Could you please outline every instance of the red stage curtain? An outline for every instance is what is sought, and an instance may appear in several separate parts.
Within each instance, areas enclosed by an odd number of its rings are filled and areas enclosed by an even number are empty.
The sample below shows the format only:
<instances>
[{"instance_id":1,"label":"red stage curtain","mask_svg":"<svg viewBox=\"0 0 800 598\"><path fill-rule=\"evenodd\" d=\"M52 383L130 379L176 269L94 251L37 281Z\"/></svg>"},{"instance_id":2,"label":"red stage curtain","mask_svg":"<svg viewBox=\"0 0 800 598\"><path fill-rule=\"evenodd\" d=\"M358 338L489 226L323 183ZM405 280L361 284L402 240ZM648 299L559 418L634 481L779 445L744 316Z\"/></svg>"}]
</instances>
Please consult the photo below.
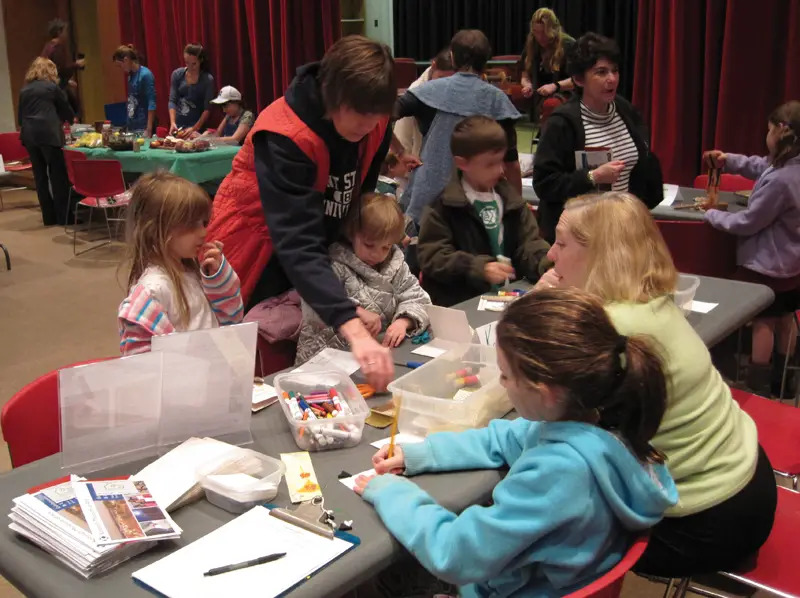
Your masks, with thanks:
<instances>
[{"instance_id":1,"label":"red stage curtain","mask_svg":"<svg viewBox=\"0 0 800 598\"><path fill-rule=\"evenodd\" d=\"M170 75L174 69L184 65L182 51L186 43L202 43L209 55L211 73L218 89L231 84L242 92L247 107L257 113L284 92L299 65L321 59L326 49L340 37L340 0L119 0L120 29L123 43L132 43L144 56L144 64L154 72L158 99L157 114L161 125L169 124L168 105ZM218 122L221 114L217 111L213 122Z\"/></svg>"},{"instance_id":2,"label":"red stage curtain","mask_svg":"<svg viewBox=\"0 0 800 598\"><path fill-rule=\"evenodd\" d=\"M705 0L701 1L641 0L639 4L633 99L651 126L653 148L661 159L666 181L688 185L701 170L701 152L713 148L745 154L764 154L767 117L776 106L790 99L800 99L800 0L772 0L755 4L748 0Z\"/></svg>"}]
</instances>

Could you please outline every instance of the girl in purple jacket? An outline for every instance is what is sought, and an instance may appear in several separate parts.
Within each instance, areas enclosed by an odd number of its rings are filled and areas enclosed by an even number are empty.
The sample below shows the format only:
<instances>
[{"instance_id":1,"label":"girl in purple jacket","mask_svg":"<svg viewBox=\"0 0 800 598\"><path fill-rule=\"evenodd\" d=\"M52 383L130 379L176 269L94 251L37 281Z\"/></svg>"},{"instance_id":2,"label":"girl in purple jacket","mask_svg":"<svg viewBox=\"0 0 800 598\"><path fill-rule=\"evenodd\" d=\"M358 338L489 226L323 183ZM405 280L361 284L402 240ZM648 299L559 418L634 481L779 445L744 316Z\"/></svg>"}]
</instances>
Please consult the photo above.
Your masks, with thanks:
<instances>
[{"instance_id":1,"label":"girl in purple jacket","mask_svg":"<svg viewBox=\"0 0 800 598\"><path fill-rule=\"evenodd\" d=\"M800 101L790 101L776 108L769 117L766 143L769 153L768 157L746 156L713 150L703 156L726 171L757 180L746 209L735 213L711 210L706 213L705 219L714 227L739 236L737 255L737 279L768 285L775 293L775 302L753 322L752 363L748 376L748 386L754 391L767 396L780 394L786 347L791 354L794 350L793 312L800 307ZM778 342L770 370L776 331Z\"/></svg>"}]
</instances>

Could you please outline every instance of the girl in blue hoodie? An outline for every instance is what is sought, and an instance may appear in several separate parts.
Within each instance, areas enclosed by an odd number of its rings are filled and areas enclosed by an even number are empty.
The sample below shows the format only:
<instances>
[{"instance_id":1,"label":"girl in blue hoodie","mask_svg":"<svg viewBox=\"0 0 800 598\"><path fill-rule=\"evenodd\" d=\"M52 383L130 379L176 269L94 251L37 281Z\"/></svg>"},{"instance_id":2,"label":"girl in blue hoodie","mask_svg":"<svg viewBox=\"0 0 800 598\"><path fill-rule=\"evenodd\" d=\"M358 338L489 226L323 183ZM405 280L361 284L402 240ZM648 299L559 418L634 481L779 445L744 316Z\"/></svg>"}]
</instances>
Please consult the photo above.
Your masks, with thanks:
<instances>
[{"instance_id":1,"label":"girl in blue hoodie","mask_svg":"<svg viewBox=\"0 0 800 598\"><path fill-rule=\"evenodd\" d=\"M677 491L660 454L648 444L659 426L666 402L666 382L658 355L645 338L619 336L598 300L582 290L550 289L527 294L510 305L497 327L497 351L502 383L521 418L494 421L485 429L432 434L421 444L400 445L389 459L386 446L372 458L377 476L357 478L355 490L374 506L387 528L434 575L458 586L461 597L560 597L599 578L622 558L636 534L653 526L677 499ZM491 506L473 505L458 515L437 504L434 499L405 477L422 473L508 466L508 475L495 487Z\"/></svg>"}]
</instances>

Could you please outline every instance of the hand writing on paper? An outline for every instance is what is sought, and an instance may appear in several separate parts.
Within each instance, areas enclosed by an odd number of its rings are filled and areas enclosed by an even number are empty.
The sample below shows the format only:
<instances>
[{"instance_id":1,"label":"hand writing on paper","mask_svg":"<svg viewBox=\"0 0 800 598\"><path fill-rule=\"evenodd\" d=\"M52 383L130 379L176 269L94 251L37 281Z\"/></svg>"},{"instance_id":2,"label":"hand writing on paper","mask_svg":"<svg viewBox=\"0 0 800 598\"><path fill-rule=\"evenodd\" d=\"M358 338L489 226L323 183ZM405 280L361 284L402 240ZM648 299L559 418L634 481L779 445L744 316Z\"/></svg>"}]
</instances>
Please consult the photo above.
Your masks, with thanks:
<instances>
[{"instance_id":1,"label":"hand writing on paper","mask_svg":"<svg viewBox=\"0 0 800 598\"><path fill-rule=\"evenodd\" d=\"M411 325L411 322L408 318L400 317L388 327L385 333L383 341L383 346L392 348L400 345L403 341L406 335L408 329Z\"/></svg>"},{"instance_id":2,"label":"hand writing on paper","mask_svg":"<svg viewBox=\"0 0 800 598\"><path fill-rule=\"evenodd\" d=\"M222 254L223 244L218 241L204 243L202 247L201 268L208 276L212 276L218 272L222 263Z\"/></svg>"},{"instance_id":3,"label":"hand writing on paper","mask_svg":"<svg viewBox=\"0 0 800 598\"><path fill-rule=\"evenodd\" d=\"M395 445L392 458L388 458L389 445L387 444L379 449L372 458L373 467L378 474L384 474L389 473L398 474L402 474L405 470L404 454L402 449L399 445Z\"/></svg>"},{"instance_id":4,"label":"hand writing on paper","mask_svg":"<svg viewBox=\"0 0 800 598\"><path fill-rule=\"evenodd\" d=\"M370 334L375 337L380 333L382 325L381 319L379 315L374 313L359 306L356 309L357 316L362 322Z\"/></svg>"}]
</instances>

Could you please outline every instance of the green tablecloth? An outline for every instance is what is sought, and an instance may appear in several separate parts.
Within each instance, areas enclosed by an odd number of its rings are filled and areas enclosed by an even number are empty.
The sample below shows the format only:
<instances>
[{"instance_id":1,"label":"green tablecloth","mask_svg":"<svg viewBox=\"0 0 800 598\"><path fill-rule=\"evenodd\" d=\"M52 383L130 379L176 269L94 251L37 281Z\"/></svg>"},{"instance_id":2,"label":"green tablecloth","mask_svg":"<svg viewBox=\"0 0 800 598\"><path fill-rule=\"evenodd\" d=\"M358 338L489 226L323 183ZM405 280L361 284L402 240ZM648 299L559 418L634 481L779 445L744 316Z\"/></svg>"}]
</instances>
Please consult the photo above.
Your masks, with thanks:
<instances>
[{"instance_id":1,"label":"green tablecloth","mask_svg":"<svg viewBox=\"0 0 800 598\"><path fill-rule=\"evenodd\" d=\"M231 170L233 159L240 149L240 146L222 146L204 152L192 153L178 153L172 150L149 149L147 142L140 152L126 151L114 151L108 148L72 148L83 152L91 159L112 159L117 160L121 163L123 172L143 173L150 172L160 169L165 169L195 183L201 183L225 177Z\"/></svg>"}]
</instances>

